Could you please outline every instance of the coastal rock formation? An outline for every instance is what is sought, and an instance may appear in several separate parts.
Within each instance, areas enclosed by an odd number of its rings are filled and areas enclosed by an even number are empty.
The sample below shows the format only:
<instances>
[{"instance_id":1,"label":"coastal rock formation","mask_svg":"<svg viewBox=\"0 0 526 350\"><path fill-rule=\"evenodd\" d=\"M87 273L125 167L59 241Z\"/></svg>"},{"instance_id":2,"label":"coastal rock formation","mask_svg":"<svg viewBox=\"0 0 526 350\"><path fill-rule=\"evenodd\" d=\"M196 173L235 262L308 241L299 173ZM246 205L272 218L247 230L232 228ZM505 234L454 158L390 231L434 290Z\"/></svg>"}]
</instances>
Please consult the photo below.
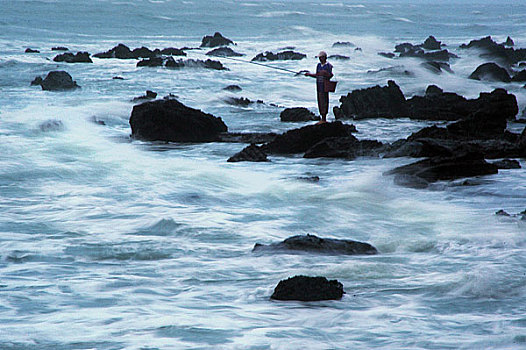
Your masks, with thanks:
<instances>
[{"instance_id":1,"label":"coastal rock formation","mask_svg":"<svg viewBox=\"0 0 526 350\"><path fill-rule=\"evenodd\" d=\"M349 56L339 55L331 55L327 58L329 59L336 60L350 60L350 57Z\"/></svg>"},{"instance_id":2,"label":"coastal rock formation","mask_svg":"<svg viewBox=\"0 0 526 350\"><path fill-rule=\"evenodd\" d=\"M238 98L234 97L230 97L225 99L225 102L229 104L237 106L246 107L254 103L254 102L247 98L243 97Z\"/></svg>"},{"instance_id":3,"label":"coastal rock formation","mask_svg":"<svg viewBox=\"0 0 526 350\"><path fill-rule=\"evenodd\" d=\"M202 42L200 46L201 47L210 47L227 46L234 43L233 41L227 38L223 37L221 33L217 32L212 36L206 36L202 38Z\"/></svg>"},{"instance_id":4,"label":"coastal rock formation","mask_svg":"<svg viewBox=\"0 0 526 350\"><path fill-rule=\"evenodd\" d=\"M356 45L350 42L337 42L333 43L332 47L355 47Z\"/></svg>"},{"instance_id":5,"label":"coastal rock formation","mask_svg":"<svg viewBox=\"0 0 526 350\"><path fill-rule=\"evenodd\" d=\"M502 64L511 65L526 60L526 49L515 49L511 47L508 47L504 44L499 44L494 41L491 37L492 36L488 36L477 40L472 40L470 43L461 45L460 48L467 49L472 48L476 48L482 51L481 57L484 57L496 59Z\"/></svg>"},{"instance_id":6,"label":"coastal rock formation","mask_svg":"<svg viewBox=\"0 0 526 350\"><path fill-rule=\"evenodd\" d=\"M35 49L27 48L26 47L25 53L40 53L40 51Z\"/></svg>"},{"instance_id":7,"label":"coastal rock formation","mask_svg":"<svg viewBox=\"0 0 526 350\"><path fill-rule=\"evenodd\" d=\"M299 275L285 280L280 281L274 290L271 299L280 300L314 301L329 300L338 300L342 298L344 293L342 284L336 280L328 280L324 277L312 277Z\"/></svg>"},{"instance_id":8,"label":"coastal rock formation","mask_svg":"<svg viewBox=\"0 0 526 350\"><path fill-rule=\"evenodd\" d=\"M221 62L208 59L206 61L191 59L185 59L187 60L180 59L176 60L172 57L166 57L156 56L151 58L143 59L137 63L137 67L160 67L164 66L168 68L181 68L185 67L198 68L204 68L218 70L227 70L227 68L223 66Z\"/></svg>"},{"instance_id":9,"label":"coastal rock formation","mask_svg":"<svg viewBox=\"0 0 526 350\"><path fill-rule=\"evenodd\" d=\"M174 56L187 56L187 54L181 49L171 47L169 48L165 48L159 52L163 55Z\"/></svg>"},{"instance_id":10,"label":"coastal rock formation","mask_svg":"<svg viewBox=\"0 0 526 350\"><path fill-rule=\"evenodd\" d=\"M40 76L36 76L38 77L35 77L33 81L32 81L30 85L33 86L37 85L41 85L43 81L43 78Z\"/></svg>"},{"instance_id":11,"label":"coastal rock formation","mask_svg":"<svg viewBox=\"0 0 526 350\"><path fill-rule=\"evenodd\" d=\"M237 57L244 56L243 54L235 52L235 51L228 47L221 47L210 51L205 54L209 56L228 57Z\"/></svg>"},{"instance_id":12,"label":"coastal rock formation","mask_svg":"<svg viewBox=\"0 0 526 350\"><path fill-rule=\"evenodd\" d=\"M492 164L496 165L498 168L499 169L521 169L521 166L519 161L512 159L503 159L501 160L492 162Z\"/></svg>"},{"instance_id":13,"label":"coastal rock formation","mask_svg":"<svg viewBox=\"0 0 526 350\"><path fill-rule=\"evenodd\" d=\"M129 122L132 130L132 137L145 140L154 141L189 142L207 142L217 140L219 133L227 131L227 126L223 123L222 119L195 109L186 106L174 99L165 99L144 103L134 106Z\"/></svg>"},{"instance_id":14,"label":"coastal rock formation","mask_svg":"<svg viewBox=\"0 0 526 350\"><path fill-rule=\"evenodd\" d=\"M163 55L172 56L186 56L186 53L182 49L172 48L166 48L162 50L158 49L151 50L144 46L132 50L127 46L121 43L113 48L107 51L102 53L98 53L92 56L99 58L135 59L144 58L151 58Z\"/></svg>"},{"instance_id":15,"label":"coastal rock formation","mask_svg":"<svg viewBox=\"0 0 526 350\"><path fill-rule=\"evenodd\" d=\"M235 92L243 91L242 90L242 88L237 85L229 85L222 89L225 90Z\"/></svg>"},{"instance_id":16,"label":"coastal rock formation","mask_svg":"<svg viewBox=\"0 0 526 350\"><path fill-rule=\"evenodd\" d=\"M132 102L136 102L141 101L154 99L157 97L157 93L150 90L147 90L145 95L140 96L133 98Z\"/></svg>"},{"instance_id":17,"label":"coastal rock formation","mask_svg":"<svg viewBox=\"0 0 526 350\"><path fill-rule=\"evenodd\" d=\"M351 240L345 240L326 238L320 238L314 235L306 234L308 235L299 235L290 237L281 242L267 245L256 243L252 252L290 253L307 252L314 253L342 255L372 255L378 253L377 249L370 244Z\"/></svg>"},{"instance_id":18,"label":"coastal rock formation","mask_svg":"<svg viewBox=\"0 0 526 350\"><path fill-rule=\"evenodd\" d=\"M38 84L38 76L32 83L32 85L41 85L42 90L55 91L66 90L70 90L75 89L80 87L76 82L72 80L72 78L70 74L64 71L52 71L48 73L45 79Z\"/></svg>"},{"instance_id":19,"label":"coastal rock formation","mask_svg":"<svg viewBox=\"0 0 526 350\"><path fill-rule=\"evenodd\" d=\"M526 80L526 69L515 74L511 80L513 82L525 82Z\"/></svg>"},{"instance_id":20,"label":"coastal rock formation","mask_svg":"<svg viewBox=\"0 0 526 350\"><path fill-rule=\"evenodd\" d=\"M150 58L144 59L138 62L136 66L139 67L159 67L164 65L165 60L161 57L152 57Z\"/></svg>"},{"instance_id":21,"label":"coastal rock formation","mask_svg":"<svg viewBox=\"0 0 526 350\"><path fill-rule=\"evenodd\" d=\"M476 69L469 77L469 79L490 81L507 82L505 83L511 82L511 78L506 70L495 63L491 62L492 63L485 63L476 68Z\"/></svg>"},{"instance_id":22,"label":"coastal rock formation","mask_svg":"<svg viewBox=\"0 0 526 350\"><path fill-rule=\"evenodd\" d=\"M265 152L258 146L254 144L251 144L233 156L228 159L227 162L238 162L242 161L261 162L265 162L269 161Z\"/></svg>"},{"instance_id":23,"label":"coastal rock formation","mask_svg":"<svg viewBox=\"0 0 526 350\"><path fill-rule=\"evenodd\" d=\"M389 147L376 140L359 140L353 136L348 136L346 137L337 137L325 138L308 149L303 156L305 158L338 158L352 160L358 157L377 157Z\"/></svg>"},{"instance_id":24,"label":"coastal rock formation","mask_svg":"<svg viewBox=\"0 0 526 350\"><path fill-rule=\"evenodd\" d=\"M294 122L315 121L320 120L320 116L317 116L306 108L302 107L297 107L293 108L287 108L280 113L280 120L283 122Z\"/></svg>"},{"instance_id":25,"label":"coastal rock formation","mask_svg":"<svg viewBox=\"0 0 526 350\"><path fill-rule=\"evenodd\" d=\"M437 39L433 36L429 36L424 42L421 47L427 50L440 50L441 48L441 42L436 40Z\"/></svg>"},{"instance_id":26,"label":"coastal rock formation","mask_svg":"<svg viewBox=\"0 0 526 350\"><path fill-rule=\"evenodd\" d=\"M449 64L445 62L429 61L421 63L421 66L434 73L439 74L443 72L441 71L446 71L450 73L453 73Z\"/></svg>"},{"instance_id":27,"label":"coastal rock formation","mask_svg":"<svg viewBox=\"0 0 526 350\"><path fill-rule=\"evenodd\" d=\"M71 53L65 53L58 55L54 57L53 61L57 62L76 63L93 63L88 52L78 52L75 55Z\"/></svg>"},{"instance_id":28,"label":"coastal rock formation","mask_svg":"<svg viewBox=\"0 0 526 350\"><path fill-rule=\"evenodd\" d=\"M264 53L261 53L255 56L251 61L263 61L288 60L299 60L303 59L307 57L305 54L300 53L289 50L290 51L285 51L279 52L276 54L273 53L268 51Z\"/></svg>"},{"instance_id":29,"label":"coastal rock formation","mask_svg":"<svg viewBox=\"0 0 526 350\"><path fill-rule=\"evenodd\" d=\"M459 58L445 49L441 49L442 45L441 42L437 41L435 37L429 36L424 43L416 45L409 43L402 43L395 46L395 53L399 53L399 57L414 57L432 61L439 61L448 62L452 58ZM394 53L392 56L385 53L379 53L382 55L390 58L395 57Z\"/></svg>"},{"instance_id":30,"label":"coastal rock formation","mask_svg":"<svg viewBox=\"0 0 526 350\"><path fill-rule=\"evenodd\" d=\"M68 51L70 50L66 47L60 46L56 46L58 47L52 47L51 50L54 51Z\"/></svg>"}]
</instances>

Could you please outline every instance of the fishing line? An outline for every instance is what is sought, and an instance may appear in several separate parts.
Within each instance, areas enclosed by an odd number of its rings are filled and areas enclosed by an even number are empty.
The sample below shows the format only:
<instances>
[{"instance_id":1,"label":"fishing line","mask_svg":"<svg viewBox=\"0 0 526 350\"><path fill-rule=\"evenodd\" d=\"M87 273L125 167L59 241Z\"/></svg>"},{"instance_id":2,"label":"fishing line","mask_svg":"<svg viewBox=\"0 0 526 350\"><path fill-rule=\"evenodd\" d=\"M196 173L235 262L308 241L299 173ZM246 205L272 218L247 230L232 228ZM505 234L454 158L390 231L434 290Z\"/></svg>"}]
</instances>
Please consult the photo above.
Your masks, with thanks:
<instances>
[{"instance_id":1,"label":"fishing line","mask_svg":"<svg viewBox=\"0 0 526 350\"><path fill-rule=\"evenodd\" d=\"M272 69L280 70L288 72L293 73L296 75L300 75L303 74L304 71L300 71L300 72L287 69L284 68L271 66L256 62L240 59L224 56L215 56L231 60L240 62L253 64L261 66Z\"/></svg>"}]
</instances>

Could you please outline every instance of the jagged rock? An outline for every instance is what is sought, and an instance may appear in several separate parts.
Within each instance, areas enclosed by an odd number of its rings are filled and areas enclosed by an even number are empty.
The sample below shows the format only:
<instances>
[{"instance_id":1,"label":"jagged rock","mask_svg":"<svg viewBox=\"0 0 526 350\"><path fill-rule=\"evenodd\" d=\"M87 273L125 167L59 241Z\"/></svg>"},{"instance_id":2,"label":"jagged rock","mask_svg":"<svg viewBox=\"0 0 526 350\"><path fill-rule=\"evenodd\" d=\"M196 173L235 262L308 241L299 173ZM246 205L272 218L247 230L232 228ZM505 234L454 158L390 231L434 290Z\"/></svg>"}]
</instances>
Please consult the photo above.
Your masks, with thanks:
<instances>
[{"instance_id":1,"label":"jagged rock","mask_svg":"<svg viewBox=\"0 0 526 350\"><path fill-rule=\"evenodd\" d=\"M163 55L178 56L187 56L187 54L181 49L175 48L169 47L171 48L165 48L159 52Z\"/></svg>"},{"instance_id":2,"label":"jagged rock","mask_svg":"<svg viewBox=\"0 0 526 350\"><path fill-rule=\"evenodd\" d=\"M154 99L157 97L157 93L150 90L147 90L145 95L144 95L137 97L133 98L132 102L133 101L134 102L146 100Z\"/></svg>"},{"instance_id":3,"label":"jagged rock","mask_svg":"<svg viewBox=\"0 0 526 350\"><path fill-rule=\"evenodd\" d=\"M350 60L350 57L349 56L337 55L331 55L327 58L329 59L336 60Z\"/></svg>"},{"instance_id":4,"label":"jagged rock","mask_svg":"<svg viewBox=\"0 0 526 350\"><path fill-rule=\"evenodd\" d=\"M495 63L486 63L479 66L469 77L469 79L478 80L494 81L505 82L511 82L511 78L506 70Z\"/></svg>"},{"instance_id":5,"label":"jagged rock","mask_svg":"<svg viewBox=\"0 0 526 350\"><path fill-rule=\"evenodd\" d=\"M495 165L499 168L497 169L520 169L521 167L520 162L516 160L510 159L504 159L497 161L491 163Z\"/></svg>"},{"instance_id":6,"label":"jagged rock","mask_svg":"<svg viewBox=\"0 0 526 350\"><path fill-rule=\"evenodd\" d=\"M522 82L526 81L526 69L524 70L523 70L514 75L511 81L516 82Z\"/></svg>"},{"instance_id":7,"label":"jagged rock","mask_svg":"<svg viewBox=\"0 0 526 350\"><path fill-rule=\"evenodd\" d=\"M397 84L390 79L386 87L377 86L365 89L355 90L340 98L341 106L335 108L334 114L337 119L342 118L352 118L356 119L373 118L395 118L409 116L409 111L405 103L406 101L404 96Z\"/></svg>"},{"instance_id":8,"label":"jagged rock","mask_svg":"<svg viewBox=\"0 0 526 350\"><path fill-rule=\"evenodd\" d=\"M337 300L341 299L344 293L342 284L336 280L328 280L324 277L293 276L293 277L279 282L274 291L270 299L283 300L311 301L332 300Z\"/></svg>"},{"instance_id":9,"label":"jagged rock","mask_svg":"<svg viewBox=\"0 0 526 350\"><path fill-rule=\"evenodd\" d=\"M507 217L511 216L511 215L502 209L498 211L495 214L495 215L500 216L507 216Z\"/></svg>"},{"instance_id":10,"label":"jagged rock","mask_svg":"<svg viewBox=\"0 0 526 350\"><path fill-rule=\"evenodd\" d=\"M526 49L516 49L507 47L503 44L498 44L492 40L491 35L478 40L473 40L468 44L462 44L460 47L465 49L470 48L476 48L481 50L485 52L480 56L485 57L492 57L497 59L504 64L514 64L518 62L526 60Z\"/></svg>"},{"instance_id":11,"label":"jagged rock","mask_svg":"<svg viewBox=\"0 0 526 350\"><path fill-rule=\"evenodd\" d=\"M421 63L421 66L433 72L438 74L442 73L442 69L450 73L453 73L448 63L443 62L427 61L429 62L425 62Z\"/></svg>"},{"instance_id":12,"label":"jagged rock","mask_svg":"<svg viewBox=\"0 0 526 350\"><path fill-rule=\"evenodd\" d=\"M66 47L59 46L57 47L52 47L52 49L50 50L55 51L68 51L70 50Z\"/></svg>"},{"instance_id":13,"label":"jagged rock","mask_svg":"<svg viewBox=\"0 0 526 350\"><path fill-rule=\"evenodd\" d=\"M397 56L393 53L383 52L379 52L378 55L388 58L393 58Z\"/></svg>"},{"instance_id":14,"label":"jagged rock","mask_svg":"<svg viewBox=\"0 0 526 350\"><path fill-rule=\"evenodd\" d=\"M152 58L157 56L160 55L160 50L157 49L153 51L148 48L144 46L140 47L142 48L136 48L130 52L134 58Z\"/></svg>"},{"instance_id":15,"label":"jagged rock","mask_svg":"<svg viewBox=\"0 0 526 350\"><path fill-rule=\"evenodd\" d=\"M415 176L431 183L442 180L451 180L468 177L494 174L498 173L498 167L485 161L481 153L467 153L462 155L451 157L435 157L426 159L407 165L396 168L385 173L385 175L404 175Z\"/></svg>"},{"instance_id":16,"label":"jagged rock","mask_svg":"<svg viewBox=\"0 0 526 350\"><path fill-rule=\"evenodd\" d=\"M265 152L263 152L261 148L254 144L251 144L238 153L228 159L227 162L238 162L242 161L261 162L265 162L269 161Z\"/></svg>"},{"instance_id":17,"label":"jagged rock","mask_svg":"<svg viewBox=\"0 0 526 350\"><path fill-rule=\"evenodd\" d=\"M169 57L165 59L159 58L163 60L164 64L167 68L181 68L185 67L196 68L204 68L218 70L227 70L227 68L223 66L221 62L208 59L205 61L192 59L188 59L184 60L180 59L176 60L172 57ZM157 60L158 58L153 58Z\"/></svg>"},{"instance_id":18,"label":"jagged rock","mask_svg":"<svg viewBox=\"0 0 526 350\"><path fill-rule=\"evenodd\" d=\"M135 57L130 49L125 45L121 43L119 44L113 48L103 53L98 53L93 55L94 57L101 58L107 58L128 59L135 59L138 57Z\"/></svg>"},{"instance_id":19,"label":"jagged rock","mask_svg":"<svg viewBox=\"0 0 526 350\"><path fill-rule=\"evenodd\" d=\"M236 52L230 48L228 47L221 47L210 51L205 54L211 56L226 57L236 57L243 56L245 55Z\"/></svg>"},{"instance_id":20,"label":"jagged rock","mask_svg":"<svg viewBox=\"0 0 526 350\"><path fill-rule=\"evenodd\" d=\"M509 35L506 40L503 44L506 46L514 46L514 42Z\"/></svg>"},{"instance_id":21,"label":"jagged rock","mask_svg":"<svg viewBox=\"0 0 526 350\"><path fill-rule=\"evenodd\" d=\"M144 59L138 62L136 66L139 67L158 67L163 66L164 62L164 59L161 57L154 57L150 58Z\"/></svg>"},{"instance_id":22,"label":"jagged rock","mask_svg":"<svg viewBox=\"0 0 526 350\"><path fill-rule=\"evenodd\" d=\"M422 46L422 48L429 50L440 50L441 48L441 42L436 40L437 39L433 36L429 36L424 42Z\"/></svg>"},{"instance_id":23,"label":"jagged rock","mask_svg":"<svg viewBox=\"0 0 526 350\"><path fill-rule=\"evenodd\" d=\"M111 79L116 80L124 80L124 78L119 76L115 76Z\"/></svg>"},{"instance_id":24,"label":"jagged rock","mask_svg":"<svg viewBox=\"0 0 526 350\"><path fill-rule=\"evenodd\" d=\"M31 83L30 85L33 86L37 85L41 85L43 81L43 78L39 76L37 76Z\"/></svg>"},{"instance_id":25,"label":"jagged rock","mask_svg":"<svg viewBox=\"0 0 526 350\"><path fill-rule=\"evenodd\" d=\"M355 47L356 45L350 42L337 42L333 43L332 47Z\"/></svg>"},{"instance_id":26,"label":"jagged rock","mask_svg":"<svg viewBox=\"0 0 526 350\"><path fill-rule=\"evenodd\" d=\"M350 160L354 159L357 157L378 157L381 152L385 151L386 146L380 142L375 140L359 140L352 136L346 137L339 137L325 138L308 149L304 154L304 158L340 158Z\"/></svg>"},{"instance_id":27,"label":"jagged rock","mask_svg":"<svg viewBox=\"0 0 526 350\"><path fill-rule=\"evenodd\" d=\"M38 50L33 49L29 48L26 48L25 53L40 53L40 51Z\"/></svg>"},{"instance_id":28,"label":"jagged rock","mask_svg":"<svg viewBox=\"0 0 526 350\"><path fill-rule=\"evenodd\" d=\"M237 85L229 85L222 89L224 90L231 91L235 92L242 91L242 88Z\"/></svg>"},{"instance_id":29,"label":"jagged rock","mask_svg":"<svg viewBox=\"0 0 526 350\"><path fill-rule=\"evenodd\" d=\"M223 37L221 33L217 32L212 36L207 36L203 37L200 47L210 47L227 46L231 44L234 44L233 41L227 38Z\"/></svg>"},{"instance_id":30,"label":"jagged rock","mask_svg":"<svg viewBox=\"0 0 526 350\"><path fill-rule=\"evenodd\" d=\"M78 52L75 55L71 53L65 53L58 55L54 57L53 61L57 62L76 63L93 63L88 52Z\"/></svg>"},{"instance_id":31,"label":"jagged rock","mask_svg":"<svg viewBox=\"0 0 526 350\"><path fill-rule=\"evenodd\" d=\"M283 122L295 122L312 121L316 121L321 119L317 116L306 108L302 107L297 107L295 108L287 108L280 113L280 120Z\"/></svg>"},{"instance_id":32,"label":"jagged rock","mask_svg":"<svg viewBox=\"0 0 526 350\"><path fill-rule=\"evenodd\" d=\"M258 55L253 58L252 61L263 61L286 60L300 60L306 57L306 55L304 54L292 51L287 51L279 52L276 54L266 51L268 52L258 54Z\"/></svg>"},{"instance_id":33,"label":"jagged rock","mask_svg":"<svg viewBox=\"0 0 526 350\"><path fill-rule=\"evenodd\" d=\"M326 238L320 238L314 235L306 234L308 235L298 235L290 237L281 242L267 245L256 243L253 249L253 252L289 253L306 252L342 255L370 255L378 253L377 249L370 244L351 240L346 240Z\"/></svg>"},{"instance_id":34,"label":"jagged rock","mask_svg":"<svg viewBox=\"0 0 526 350\"><path fill-rule=\"evenodd\" d=\"M227 126L223 123L222 119L195 109L186 106L174 99L164 99L144 103L134 106L130 119L130 123L133 137L146 140L153 141L190 142L207 142L217 140L219 133L227 131Z\"/></svg>"},{"instance_id":35,"label":"jagged rock","mask_svg":"<svg viewBox=\"0 0 526 350\"><path fill-rule=\"evenodd\" d=\"M247 98L243 97L238 98L234 97L230 97L225 99L225 101L229 104L239 106L246 107L249 105L255 103Z\"/></svg>"},{"instance_id":36,"label":"jagged rock","mask_svg":"<svg viewBox=\"0 0 526 350\"><path fill-rule=\"evenodd\" d=\"M347 125L338 121L336 122L305 126L299 129L290 130L283 134L279 135L272 141L264 145L263 150L268 153L287 154L301 153L306 151L314 145L324 139L330 137L344 137L351 136L351 133L357 131L353 125Z\"/></svg>"},{"instance_id":37,"label":"jagged rock","mask_svg":"<svg viewBox=\"0 0 526 350\"><path fill-rule=\"evenodd\" d=\"M73 82L71 75L64 71L50 71L41 84L43 90L55 91L60 90L68 90L73 89L80 88L74 80Z\"/></svg>"}]
</instances>

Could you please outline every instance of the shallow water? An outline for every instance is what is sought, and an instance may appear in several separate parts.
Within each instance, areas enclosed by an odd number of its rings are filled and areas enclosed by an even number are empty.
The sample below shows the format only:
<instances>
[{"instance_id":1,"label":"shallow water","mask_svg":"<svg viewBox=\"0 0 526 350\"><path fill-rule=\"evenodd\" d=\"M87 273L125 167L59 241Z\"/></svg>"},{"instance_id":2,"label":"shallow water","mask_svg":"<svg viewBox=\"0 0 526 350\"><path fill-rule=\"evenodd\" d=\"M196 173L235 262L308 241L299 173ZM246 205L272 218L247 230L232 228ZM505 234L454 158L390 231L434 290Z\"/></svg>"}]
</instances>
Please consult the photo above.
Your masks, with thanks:
<instances>
[{"instance_id":1,"label":"shallow water","mask_svg":"<svg viewBox=\"0 0 526 350\"><path fill-rule=\"evenodd\" d=\"M313 81L246 63L223 60L229 71L220 72L198 69L136 68L136 60L94 60L93 64L53 63L51 46L67 46L73 51L103 52L122 42L131 47L198 47L203 36L219 31L237 43L233 50L246 54L243 59L289 46L308 55L306 60L268 64L293 70L314 69L318 50L350 56L351 61L332 61L339 84L330 105L351 90L395 80L407 97L423 93L430 83L471 98L500 86L517 95L520 111L526 107L526 92L521 85L471 81L466 77L483 61L476 52L457 49L460 44L489 35L502 42L510 35L518 47L526 47L526 4L452 1L438 3L414 1L354 2L172 1L0 1L0 234L0 349L367 349L372 348L395 349L514 349L526 347L526 220L493 215L500 208L514 215L526 209L526 176L524 170L500 170L500 174L473 179L473 186L462 186L462 180L434 184L428 191L397 187L383 172L413 159L360 159L352 161L273 156L270 163L226 163L226 159L243 148L242 144L158 144L131 140L128 120L133 106L130 100L150 89L164 96L172 92L181 102L221 117L233 132L281 132L300 126L278 121L282 107L304 106L316 111ZM374 256L257 255L250 253L255 242L268 243L305 233L371 242L381 253ZM319 275L342 282L346 293L341 301L303 303L270 301L269 297L279 280L298 274ZM451 62L454 73L431 74L419 66L420 61L409 59L389 60L376 54L405 41L420 43L432 34L462 58ZM408 120L357 120L358 137L391 142L432 123ZM66 69L83 88L73 92L47 92L28 85L34 77L58 69ZM245 108L230 106L223 101L229 96L241 96L266 102ZM240 85L244 90L236 95L221 90L230 83ZM413 77L379 70L388 67L415 72ZM335 41L351 41L356 47L330 48ZM187 57L204 59L206 51L191 50ZM26 47L41 50L40 54L24 54ZM320 182L304 181L311 176L320 176Z\"/></svg>"}]
</instances>

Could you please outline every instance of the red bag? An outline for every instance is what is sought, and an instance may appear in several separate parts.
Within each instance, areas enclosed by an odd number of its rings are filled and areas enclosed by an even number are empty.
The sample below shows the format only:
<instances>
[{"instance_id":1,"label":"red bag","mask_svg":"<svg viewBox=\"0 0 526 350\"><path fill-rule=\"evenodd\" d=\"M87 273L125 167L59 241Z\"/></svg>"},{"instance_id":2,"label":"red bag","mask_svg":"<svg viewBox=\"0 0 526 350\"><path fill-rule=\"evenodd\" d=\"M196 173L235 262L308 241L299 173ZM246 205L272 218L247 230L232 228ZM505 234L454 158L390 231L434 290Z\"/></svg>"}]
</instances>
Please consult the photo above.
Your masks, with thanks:
<instances>
[{"instance_id":1,"label":"red bag","mask_svg":"<svg viewBox=\"0 0 526 350\"><path fill-rule=\"evenodd\" d=\"M327 80L324 83L324 91L327 92L335 92L336 87L337 83L337 81L333 81Z\"/></svg>"}]
</instances>

